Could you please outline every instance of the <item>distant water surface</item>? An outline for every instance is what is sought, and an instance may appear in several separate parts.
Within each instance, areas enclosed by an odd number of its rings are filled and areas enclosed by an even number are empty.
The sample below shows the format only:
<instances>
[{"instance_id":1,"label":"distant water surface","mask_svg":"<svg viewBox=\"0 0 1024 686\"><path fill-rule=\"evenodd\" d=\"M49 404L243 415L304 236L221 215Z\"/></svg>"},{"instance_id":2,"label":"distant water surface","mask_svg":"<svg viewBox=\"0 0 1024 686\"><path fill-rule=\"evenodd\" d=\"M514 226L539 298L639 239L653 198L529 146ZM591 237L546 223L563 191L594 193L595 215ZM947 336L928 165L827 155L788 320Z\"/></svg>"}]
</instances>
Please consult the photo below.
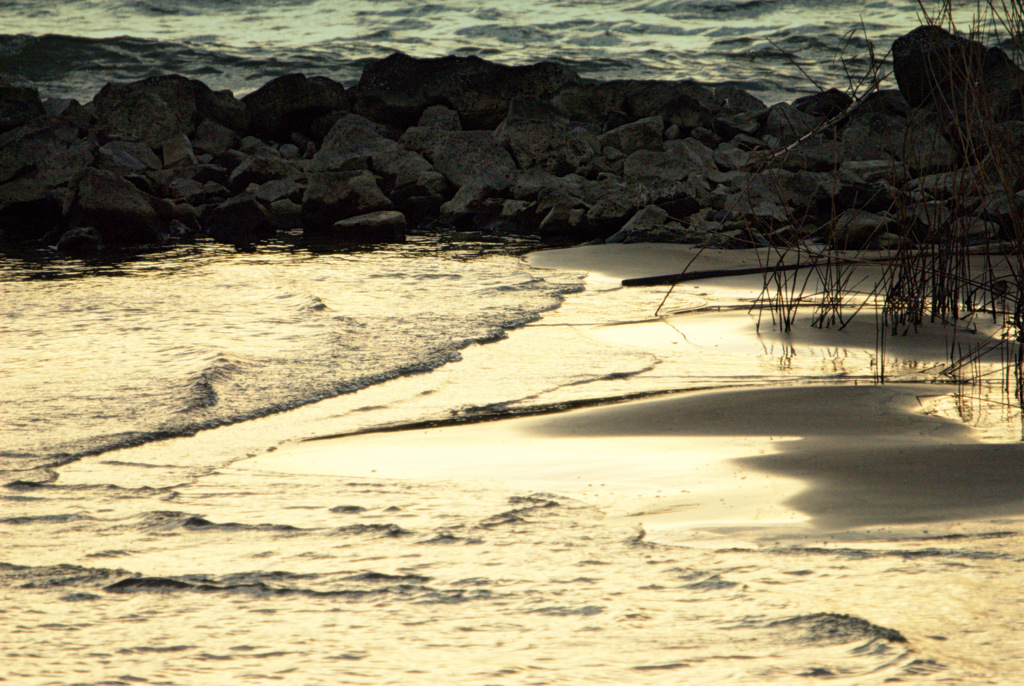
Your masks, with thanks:
<instances>
[{"instance_id":1,"label":"distant water surface","mask_svg":"<svg viewBox=\"0 0 1024 686\"><path fill-rule=\"evenodd\" d=\"M622 78L693 79L744 86L772 103L821 87L844 86L865 72L871 48L882 58L895 38L921 22L919 3L895 0L861 3L832 0L539 0L439 0L433 3L408 0L257 0L251 3L210 0L69 0L9 0L1 4L4 18L0 36L0 75L35 85L50 95L88 100L107 81L131 80L162 72L182 73L242 94L281 74L298 71L326 75L350 84L358 80L364 62L399 50L420 57L471 54L513 65L551 59L570 65L585 76L602 79ZM976 3L958 0L953 3L962 24L968 24Z\"/></svg>"}]
</instances>

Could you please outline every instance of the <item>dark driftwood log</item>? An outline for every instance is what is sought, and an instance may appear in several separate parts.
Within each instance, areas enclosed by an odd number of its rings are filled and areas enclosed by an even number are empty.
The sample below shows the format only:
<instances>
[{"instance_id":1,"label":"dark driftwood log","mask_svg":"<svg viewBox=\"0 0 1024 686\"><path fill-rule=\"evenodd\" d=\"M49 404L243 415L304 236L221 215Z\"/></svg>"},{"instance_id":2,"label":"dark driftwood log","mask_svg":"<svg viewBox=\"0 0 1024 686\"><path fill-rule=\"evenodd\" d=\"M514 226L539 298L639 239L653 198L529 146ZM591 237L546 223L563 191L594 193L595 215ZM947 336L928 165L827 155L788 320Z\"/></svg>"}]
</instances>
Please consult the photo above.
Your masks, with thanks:
<instances>
[{"instance_id":1,"label":"dark driftwood log","mask_svg":"<svg viewBox=\"0 0 1024 686\"><path fill-rule=\"evenodd\" d=\"M622 286L627 287L670 285L685 281L763 273L769 273L777 271L793 270L811 267L813 263L804 263L800 264L791 264L730 269L721 269L693 271L664 275L626 279L622 280Z\"/></svg>"}]
</instances>

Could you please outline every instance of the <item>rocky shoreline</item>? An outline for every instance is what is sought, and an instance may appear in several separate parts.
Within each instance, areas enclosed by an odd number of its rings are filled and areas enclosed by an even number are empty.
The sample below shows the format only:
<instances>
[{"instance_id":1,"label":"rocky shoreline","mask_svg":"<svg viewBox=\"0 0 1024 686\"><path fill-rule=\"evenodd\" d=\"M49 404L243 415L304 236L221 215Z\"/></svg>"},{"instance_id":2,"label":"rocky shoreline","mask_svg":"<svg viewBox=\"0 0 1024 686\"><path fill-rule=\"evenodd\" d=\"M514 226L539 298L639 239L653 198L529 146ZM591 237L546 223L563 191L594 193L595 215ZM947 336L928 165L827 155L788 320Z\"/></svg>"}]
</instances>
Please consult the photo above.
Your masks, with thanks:
<instances>
[{"instance_id":1,"label":"rocky shoreline","mask_svg":"<svg viewBox=\"0 0 1024 686\"><path fill-rule=\"evenodd\" d=\"M350 88L325 77L281 76L240 99L177 74L103 86L90 103L42 98L34 89L0 84L0 242L56 247L59 253L86 254L207 237L244 248L286 230L341 243L402 242L408 231L429 226L465 238L531 235L553 244L589 242L669 242L731 247L817 242L842 248L891 247L906 241L1019 241L1024 190L1024 74L1004 53L930 27L920 27L895 42L892 57L899 90L876 90L856 100L837 89L769 107L736 86L710 87L691 81L586 81L569 68L548 62L512 68L473 57L419 59L399 53L367 64L358 84Z\"/></svg>"}]
</instances>

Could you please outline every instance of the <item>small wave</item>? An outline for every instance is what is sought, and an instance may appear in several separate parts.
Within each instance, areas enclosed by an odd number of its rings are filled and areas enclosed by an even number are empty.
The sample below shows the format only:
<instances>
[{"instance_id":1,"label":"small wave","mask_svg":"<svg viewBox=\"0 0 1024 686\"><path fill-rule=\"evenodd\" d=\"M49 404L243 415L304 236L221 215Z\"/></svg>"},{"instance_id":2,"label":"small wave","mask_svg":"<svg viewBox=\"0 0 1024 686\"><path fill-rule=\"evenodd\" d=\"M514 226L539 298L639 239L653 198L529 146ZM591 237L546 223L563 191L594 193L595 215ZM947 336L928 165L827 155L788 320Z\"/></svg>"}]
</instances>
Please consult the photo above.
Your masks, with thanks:
<instances>
[{"instance_id":1,"label":"small wave","mask_svg":"<svg viewBox=\"0 0 1024 686\"><path fill-rule=\"evenodd\" d=\"M153 511L140 516L135 526L144 530L154 530L169 531L179 529L194 531L262 531L291 533L306 531L295 526L282 524L246 524L234 522L213 522L200 515L176 511Z\"/></svg>"},{"instance_id":2,"label":"small wave","mask_svg":"<svg viewBox=\"0 0 1024 686\"><path fill-rule=\"evenodd\" d=\"M187 380L184 392L184 407L178 412L185 413L190 413L211 408L218 404L220 397L217 389L219 385L226 383L249 372L255 366L238 357L219 352L206 364L202 370L192 376Z\"/></svg>"},{"instance_id":3,"label":"small wave","mask_svg":"<svg viewBox=\"0 0 1024 686\"><path fill-rule=\"evenodd\" d=\"M793 630L797 632L793 640L808 644L823 645L842 644L865 640L880 640L892 643L907 643L907 639L897 630L877 625L854 615L829 613L816 613L767 622L766 627Z\"/></svg>"},{"instance_id":4,"label":"small wave","mask_svg":"<svg viewBox=\"0 0 1024 686\"><path fill-rule=\"evenodd\" d=\"M395 538L414 535L412 531L405 529L394 524L357 524L337 528L335 531L337 534L350 535L356 535L375 534L381 537Z\"/></svg>"},{"instance_id":5,"label":"small wave","mask_svg":"<svg viewBox=\"0 0 1024 686\"><path fill-rule=\"evenodd\" d=\"M66 564L36 567L10 564L0 562L0 586L37 589L62 588L71 586L84 587L93 587L111 582L111 580L129 575L127 571L118 569L92 568Z\"/></svg>"},{"instance_id":6,"label":"small wave","mask_svg":"<svg viewBox=\"0 0 1024 686\"><path fill-rule=\"evenodd\" d=\"M766 553L786 555L829 556L855 560L895 557L904 559L933 558L967 559L974 560L1015 559L1011 554L994 551L979 551L933 548L915 549L877 550L854 548L829 548L792 546L766 549ZM743 549L731 549L731 551L739 551ZM730 550L722 550L719 552L730 552Z\"/></svg>"},{"instance_id":7,"label":"small wave","mask_svg":"<svg viewBox=\"0 0 1024 686\"><path fill-rule=\"evenodd\" d=\"M63 514L57 514L33 516L21 516L5 518L0 518L0 524L20 525L43 524L56 524L80 521L93 521L95 518L88 515L73 513L65 513Z\"/></svg>"}]
</instances>

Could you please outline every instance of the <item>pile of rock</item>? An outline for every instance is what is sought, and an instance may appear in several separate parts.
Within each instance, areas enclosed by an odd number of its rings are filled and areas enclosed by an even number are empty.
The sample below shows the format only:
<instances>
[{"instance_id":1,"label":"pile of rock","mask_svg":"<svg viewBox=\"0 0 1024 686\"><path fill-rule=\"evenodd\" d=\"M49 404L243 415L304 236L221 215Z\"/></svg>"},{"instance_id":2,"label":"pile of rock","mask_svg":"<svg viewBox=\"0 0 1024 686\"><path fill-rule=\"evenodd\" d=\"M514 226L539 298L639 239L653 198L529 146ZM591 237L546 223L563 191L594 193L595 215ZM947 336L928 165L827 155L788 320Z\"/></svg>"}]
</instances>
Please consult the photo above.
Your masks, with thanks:
<instances>
[{"instance_id":1,"label":"pile of rock","mask_svg":"<svg viewBox=\"0 0 1024 686\"><path fill-rule=\"evenodd\" d=\"M325 77L284 76L241 98L174 74L103 87L90 104L40 98L32 89L0 85L0 229L3 241L40 241L74 253L202 236L246 246L284 229L344 242L402 241L408 228L428 225L500 235L530 234L555 243L590 241L671 241L729 246L818 239L849 247L883 243L910 234L927 240L940 230L990 238L1019 226L1024 138L1021 71L997 51L978 52L999 102L985 117L984 140L979 142L974 125L947 104L980 76L968 73L961 83L949 76L974 44L927 27L907 35L893 47L899 91L879 91L858 102L836 90L769 107L736 86L710 88L691 81L586 81L569 68L548 62L512 68L470 56L420 60L400 53L368 64L358 84L349 89Z\"/></svg>"}]
</instances>

